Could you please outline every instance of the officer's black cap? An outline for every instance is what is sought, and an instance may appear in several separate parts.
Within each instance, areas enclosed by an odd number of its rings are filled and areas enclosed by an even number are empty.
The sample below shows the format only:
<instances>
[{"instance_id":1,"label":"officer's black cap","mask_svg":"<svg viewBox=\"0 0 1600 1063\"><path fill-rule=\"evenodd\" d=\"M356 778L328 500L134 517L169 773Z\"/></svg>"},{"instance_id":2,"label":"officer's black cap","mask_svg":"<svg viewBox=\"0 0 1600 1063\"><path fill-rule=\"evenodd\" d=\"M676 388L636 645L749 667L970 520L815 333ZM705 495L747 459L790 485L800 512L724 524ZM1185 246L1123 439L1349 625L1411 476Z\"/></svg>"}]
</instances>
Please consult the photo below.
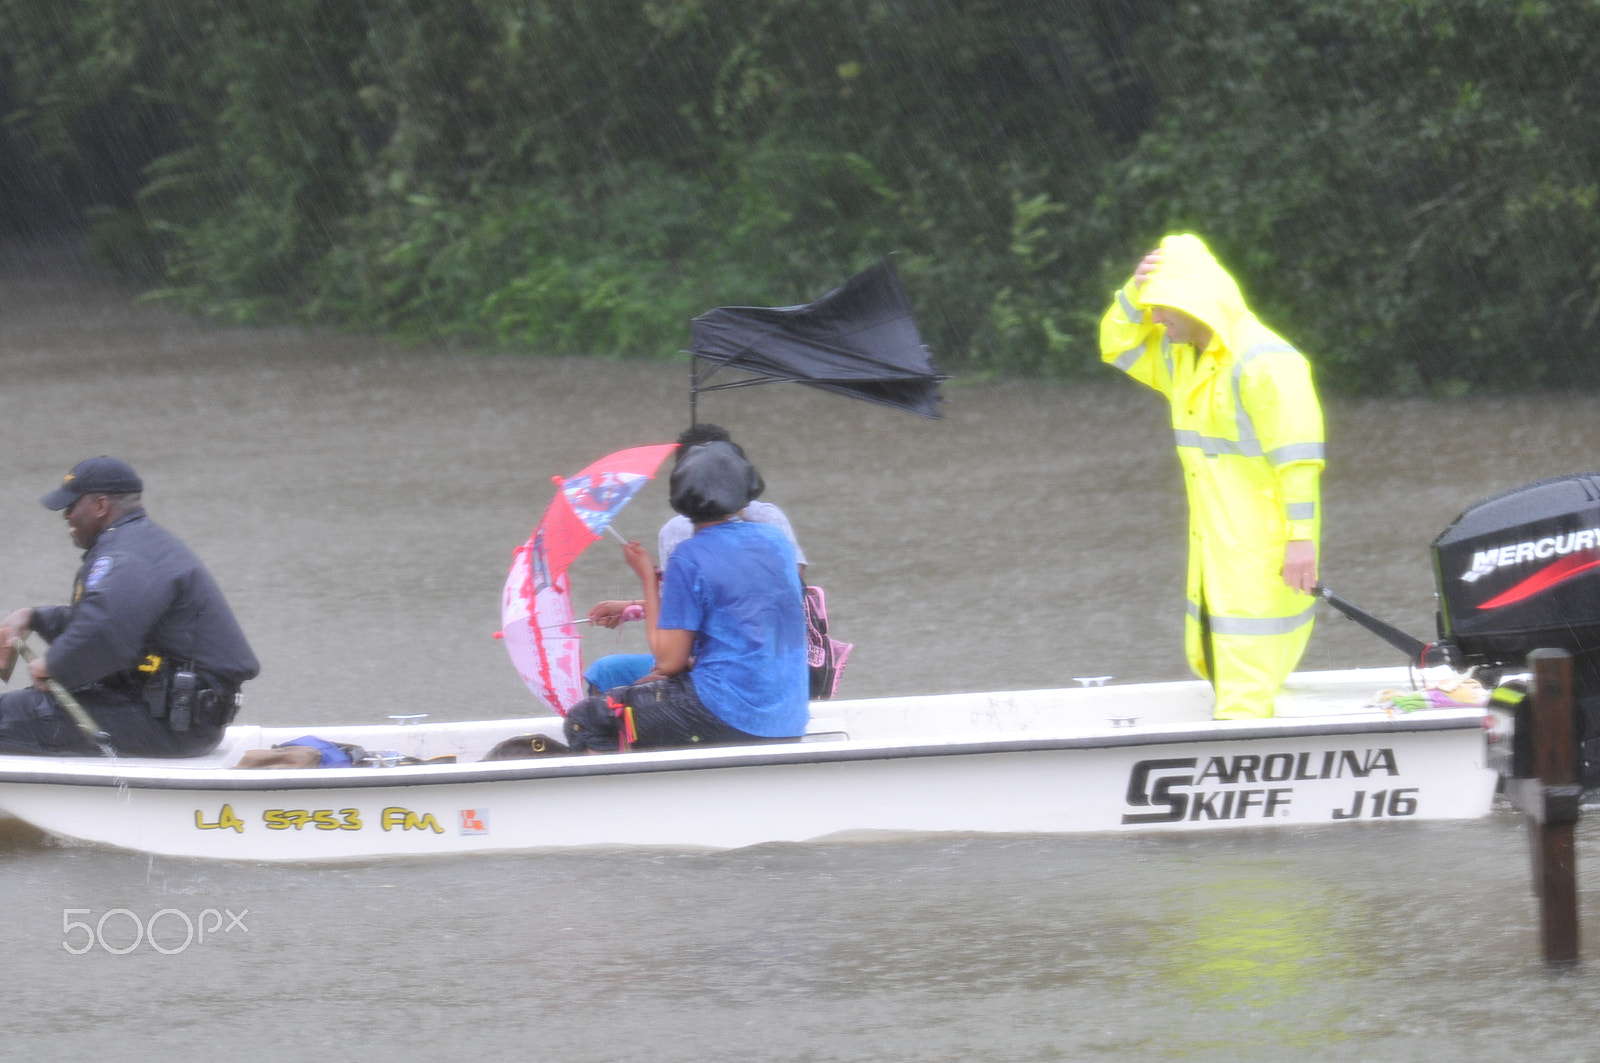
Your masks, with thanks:
<instances>
[{"instance_id":1,"label":"officer's black cap","mask_svg":"<svg viewBox=\"0 0 1600 1063\"><path fill-rule=\"evenodd\" d=\"M131 466L117 459L102 455L79 462L64 478L59 487L41 498L41 502L48 510L57 511L66 509L82 496L93 494L122 495L142 492L142 482Z\"/></svg>"}]
</instances>

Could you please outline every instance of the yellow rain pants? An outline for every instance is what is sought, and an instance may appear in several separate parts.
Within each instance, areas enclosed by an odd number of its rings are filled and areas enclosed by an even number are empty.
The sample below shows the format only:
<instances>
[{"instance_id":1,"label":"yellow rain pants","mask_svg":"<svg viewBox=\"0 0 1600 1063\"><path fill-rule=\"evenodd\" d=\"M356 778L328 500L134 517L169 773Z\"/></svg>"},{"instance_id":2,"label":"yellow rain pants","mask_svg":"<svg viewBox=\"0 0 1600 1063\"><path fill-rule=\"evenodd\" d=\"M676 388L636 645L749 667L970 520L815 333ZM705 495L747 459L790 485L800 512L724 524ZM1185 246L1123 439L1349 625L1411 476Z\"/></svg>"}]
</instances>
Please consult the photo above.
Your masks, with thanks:
<instances>
[{"instance_id":1,"label":"yellow rain pants","mask_svg":"<svg viewBox=\"0 0 1600 1063\"><path fill-rule=\"evenodd\" d=\"M1323 422L1308 363L1298 351L1263 325L1247 308L1237 285L1196 236L1182 235L1163 239L1160 265L1137 291L1131 279L1118 293L1100 325L1102 359L1168 398L1178 454L1183 469L1190 514L1186 654L1196 674L1214 683L1217 719L1270 717L1276 692L1300 658L1312 629L1314 598L1285 586L1281 573L1288 540L1320 541L1319 479L1324 462ZM1173 342L1149 312L1155 306L1179 309L1211 328L1205 349Z\"/></svg>"}]
</instances>

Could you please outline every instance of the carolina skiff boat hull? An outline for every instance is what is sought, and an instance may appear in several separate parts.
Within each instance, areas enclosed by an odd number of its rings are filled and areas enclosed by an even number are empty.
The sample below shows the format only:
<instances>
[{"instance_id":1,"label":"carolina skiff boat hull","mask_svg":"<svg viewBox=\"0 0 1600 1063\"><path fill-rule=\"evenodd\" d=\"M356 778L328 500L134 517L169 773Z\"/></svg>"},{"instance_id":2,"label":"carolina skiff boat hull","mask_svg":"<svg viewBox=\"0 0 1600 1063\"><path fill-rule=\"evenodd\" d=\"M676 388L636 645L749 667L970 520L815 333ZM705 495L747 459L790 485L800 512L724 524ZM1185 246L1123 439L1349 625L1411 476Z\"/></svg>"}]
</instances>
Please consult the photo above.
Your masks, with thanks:
<instances>
[{"instance_id":1,"label":"carolina skiff boat hull","mask_svg":"<svg viewBox=\"0 0 1600 1063\"><path fill-rule=\"evenodd\" d=\"M1204 830L1478 818L1490 811L1497 777L1487 766L1483 709L1461 708L1392 715L1373 704L1375 692L1414 684L1404 668L1296 674L1281 694L1275 720L1212 722L1210 690L1198 682L823 702L804 743L479 762L502 739L529 732L560 734L558 717L369 727L283 728L235 725L215 753L188 761L0 756L0 809L61 838L172 856L257 861L319 861L599 846L722 848L878 833L1055 833ZM425 759L453 753L457 763L333 769L232 769L244 752L291 740L309 731L325 739Z\"/></svg>"}]
</instances>

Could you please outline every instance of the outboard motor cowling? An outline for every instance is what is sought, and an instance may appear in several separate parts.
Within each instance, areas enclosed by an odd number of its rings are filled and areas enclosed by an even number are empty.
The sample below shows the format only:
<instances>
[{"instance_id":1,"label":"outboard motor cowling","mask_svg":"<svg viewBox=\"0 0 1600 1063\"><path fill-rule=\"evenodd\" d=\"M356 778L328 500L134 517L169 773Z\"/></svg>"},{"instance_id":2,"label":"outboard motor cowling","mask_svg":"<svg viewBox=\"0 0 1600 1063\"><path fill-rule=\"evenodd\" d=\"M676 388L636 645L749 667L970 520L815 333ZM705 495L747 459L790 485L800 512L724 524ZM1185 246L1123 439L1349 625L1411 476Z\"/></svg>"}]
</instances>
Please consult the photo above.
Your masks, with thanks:
<instances>
[{"instance_id":1,"label":"outboard motor cowling","mask_svg":"<svg viewBox=\"0 0 1600 1063\"><path fill-rule=\"evenodd\" d=\"M1584 474L1548 480L1520 487L1476 504L1461 514L1432 544L1440 604L1440 632L1473 664L1518 661L1539 647L1562 648L1576 655L1600 653L1600 474Z\"/></svg>"},{"instance_id":2,"label":"outboard motor cowling","mask_svg":"<svg viewBox=\"0 0 1600 1063\"><path fill-rule=\"evenodd\" d=\"M1460 515L1432 544L1439 605L1438 621L1440 638L1453 646L1463 663L1498 669L1523 669L1528 652L1540 648L1564 649L1574 656L1574 691L1579 709L1581 770L1588 786L1600 784L1600 472L1560 477L1525 485L1475 504Z\"/></svg>"}]
</instances>

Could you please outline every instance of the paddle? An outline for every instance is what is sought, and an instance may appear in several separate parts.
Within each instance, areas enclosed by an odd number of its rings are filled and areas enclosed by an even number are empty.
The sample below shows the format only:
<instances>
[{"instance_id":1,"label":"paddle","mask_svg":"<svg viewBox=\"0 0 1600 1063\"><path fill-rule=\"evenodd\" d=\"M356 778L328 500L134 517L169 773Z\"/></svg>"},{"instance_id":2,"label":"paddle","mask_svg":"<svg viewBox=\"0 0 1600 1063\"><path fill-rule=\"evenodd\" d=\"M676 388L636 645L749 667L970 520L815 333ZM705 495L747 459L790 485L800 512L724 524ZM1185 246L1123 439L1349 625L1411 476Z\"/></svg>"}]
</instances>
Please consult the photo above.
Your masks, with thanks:
<instances>
[{"instance_id":1,"label":"paddle","mask_svg":"<svg viewBox=\"0 0 1600 1063\"><path fill-rule=\"evenodd\" d=\"M109 756L112 755L110 735L99 727L90 715L70 692L55 678L47 677L45 681L49 692L73 719L80 732ZM24 640L18 640L14 645L15 654L30 663L37 657L30 645ZM10 666L5 669L3 678L9 680ZM14 664L16 658L12 656L10 664Z\"/></svg>"}]
</instances>

